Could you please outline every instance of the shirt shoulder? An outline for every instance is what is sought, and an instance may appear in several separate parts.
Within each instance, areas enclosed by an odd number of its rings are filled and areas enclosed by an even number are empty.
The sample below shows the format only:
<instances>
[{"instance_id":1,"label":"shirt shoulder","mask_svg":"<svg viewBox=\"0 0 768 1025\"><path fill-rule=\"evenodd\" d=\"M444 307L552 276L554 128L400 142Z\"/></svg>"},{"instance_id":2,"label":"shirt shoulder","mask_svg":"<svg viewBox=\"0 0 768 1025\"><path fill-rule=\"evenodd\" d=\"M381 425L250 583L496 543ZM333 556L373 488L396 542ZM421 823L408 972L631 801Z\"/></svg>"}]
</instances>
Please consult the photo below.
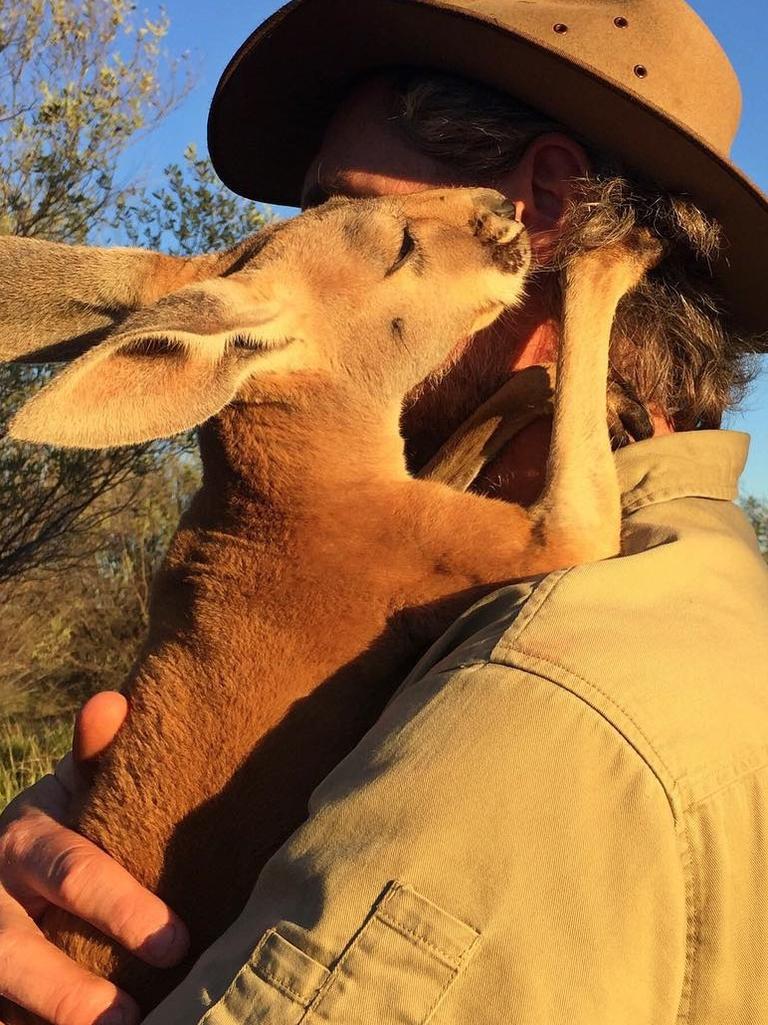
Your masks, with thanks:
<instances>
[{"instance_id":1,"label":"shirt shoulder","mask_svg":"<svg viewBox=\"0 0 768 1025\"><path fill-rule=\"evenodd\" d=\"M214 1025L259 1021L395 1022L489 1023L509 1020L609 1025L621 1020L646 1023L674 1020L687 949L686 876L675 819L665 792L638 754L587 704L543 678L500 664L481 662L462 669L430 670L392 700L376 725L312 794L306 821L267 864L242 915L219 942L199 960L185 982L150 1018L154 1025L179 1020Z\"/></svg>"},{"instance_id":2,"label":"shirt shoulder","mask_svg":"<svg viewBox=\"0 0 768 1025\"><path fill-rule=\"evenodd\" d=\"M441 670L488 662L516 668L577 696L605 719L633 746L676 799L688 806L737 777L768 762L768 572L744 515L733 503L687 496L641 508L628 517L622 557L577 567L499 590L461 617L415 672L439 665Z\"/></svg>"}]
</instances>

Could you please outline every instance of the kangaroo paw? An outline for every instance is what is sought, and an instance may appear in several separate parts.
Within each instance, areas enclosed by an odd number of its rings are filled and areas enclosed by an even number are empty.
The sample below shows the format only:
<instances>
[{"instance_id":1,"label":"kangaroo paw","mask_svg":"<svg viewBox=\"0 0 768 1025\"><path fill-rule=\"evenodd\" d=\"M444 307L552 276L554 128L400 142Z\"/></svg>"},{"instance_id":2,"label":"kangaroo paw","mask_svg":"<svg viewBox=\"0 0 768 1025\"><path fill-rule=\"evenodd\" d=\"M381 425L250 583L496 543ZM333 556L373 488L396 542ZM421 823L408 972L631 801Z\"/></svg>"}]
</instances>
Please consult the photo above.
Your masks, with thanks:
<instances>
[{"instance_id":1,"label":"kangaroo paw","mask_svg":"<svg viewBox=\"0 0 768 1025\"><path fill-rule=\"evenodd\" d=\"M653 436L654 428L652 420L646 406L624 381L608 383L608 424L614 451L634 441L641 441Z\"/></svg>"}]
</instances>

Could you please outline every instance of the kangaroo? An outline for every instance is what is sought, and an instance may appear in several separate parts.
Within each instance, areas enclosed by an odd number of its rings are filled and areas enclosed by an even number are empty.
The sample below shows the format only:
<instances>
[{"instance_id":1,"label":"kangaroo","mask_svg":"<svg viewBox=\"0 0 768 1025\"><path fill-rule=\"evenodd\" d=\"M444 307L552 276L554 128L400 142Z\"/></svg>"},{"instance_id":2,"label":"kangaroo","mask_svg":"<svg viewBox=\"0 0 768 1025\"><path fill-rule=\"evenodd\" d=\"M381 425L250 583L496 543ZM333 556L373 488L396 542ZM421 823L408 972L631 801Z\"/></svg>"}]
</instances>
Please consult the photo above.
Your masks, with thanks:
<instances>
[{"instance_id":1,"label":"kangaroo","mask_svg":"<svg viewBox=\"0 0 768 1025\"><path fill-rule=\"evenodd\" d=\"M620 497L605 417L609 342L616 305L660 255L648 239L579 256L568 268L551 453L543 497L529 509L408 476L398 424L403 397L463 341L520 301L531 259L527 234L501 196L490 190L449 189L371 200L335 200L249 239L226 253L182 259L137 250L72 247L12 238L0 239L0 359L74 361L18 413L10 429L16 439L66 446L107 447L165 437L200 424L203 484L183 517L153 586L148 637L126 684L131 710L77 814L76 826L176 909L191 929L191 955L178 971L153 970L61 910L49 913L46 932L75 959L129 991L147 1012L181 980L195 958L238 916L264 863L306 817L310 792L365 735L420 654L474 601L512 580L619 553Z\"/></svg>"}]
</instances>

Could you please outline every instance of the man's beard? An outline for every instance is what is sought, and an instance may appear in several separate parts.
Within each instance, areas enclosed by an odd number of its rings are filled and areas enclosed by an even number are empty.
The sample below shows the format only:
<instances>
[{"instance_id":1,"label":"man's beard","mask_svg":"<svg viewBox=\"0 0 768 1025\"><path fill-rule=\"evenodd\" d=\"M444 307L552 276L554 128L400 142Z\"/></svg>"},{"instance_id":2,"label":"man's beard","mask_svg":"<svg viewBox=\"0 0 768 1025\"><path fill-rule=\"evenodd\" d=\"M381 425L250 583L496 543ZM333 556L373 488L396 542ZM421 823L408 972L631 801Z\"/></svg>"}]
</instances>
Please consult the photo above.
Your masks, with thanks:
<instances>
[{"instance_id":1,"label":"man's beard","mask_svg":"<svg viewBox=\"0 0 768 1025\"><path fill-rule=\"evenodd\" d=\"M468 418L501 387L510 376L516 354L510 340L509 322L506 313L491 327L460 343L442 365L434 371L406 396L401 419L401 429L405 442L405 451L408 468L411 473L417 473Z\"/></svg>"}]
</instances>

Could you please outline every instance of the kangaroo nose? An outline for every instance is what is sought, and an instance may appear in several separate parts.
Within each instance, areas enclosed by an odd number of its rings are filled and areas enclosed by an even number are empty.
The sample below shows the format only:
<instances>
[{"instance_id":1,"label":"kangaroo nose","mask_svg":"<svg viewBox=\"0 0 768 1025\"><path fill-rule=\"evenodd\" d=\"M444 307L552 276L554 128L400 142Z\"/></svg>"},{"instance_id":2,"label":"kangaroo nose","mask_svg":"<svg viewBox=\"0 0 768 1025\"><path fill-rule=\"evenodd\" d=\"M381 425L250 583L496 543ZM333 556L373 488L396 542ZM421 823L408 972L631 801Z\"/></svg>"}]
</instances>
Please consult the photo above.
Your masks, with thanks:
<instances>
[{"instance_id":1,"label":"kangaroo nose","mask_svg":"<svg viewBox=\"0 0 768 1025\"><path fill-rule=\"evenodd\" d=\"M478 207L475 223L475 234L481 241L503 246L515 242L525 231L523 224L516 218L517 212L517 206L505 200L503 204L498 204L492 207L482 205Z\"/></svg>"},{"instance_id":2,"label":"kangaroo nose","mask_svg":"<svg viewBox=\"0 0 768 1025\"><path fill-rule=\"evenodd\" d=\"M522 204L516 204L497 191L488 189L482 189L475 192L472 198L476 213L475 234L483 241L504 245L514 241L520 234L523 229L520 218Z\"/></svg>"},{"instance_id":3,"label":"kangaroo nose","mask_svg":"<svg viewBox=\"0 0 768 1025\"><path fill-rule=\"evenodd\" d=\"M512 220L521 220L521 216L523 204L514 202L495 189L483 188L471 190L471 199L478 211L492 212Z\"/></svg>"},{"instance_id":4,"label":"kangaroo nose","mask_svg":"<svg viewBox=\"0 0 768 1025\"><path fill-rule=\"evenodd\" d=\"M504 197L498 206L492 208L492 212L501 217L520 222L523 203L514 203Z\"/></svg>"},{"instance_id":5,"label":"kangaroo nose","mask_svg":"<svg viewBox=\"0 0 768 1025\"><path fill-rule=\"evenodd\" d=\"M513 203L497 192L490 190L482 190L473 196L475 211L474 232L479 241L488 246L492 261L502 272L518 274L526 272L531 264L531 248L525 228L518 216L522 211L517 204Z\"/></svg>"}]
</instances>

